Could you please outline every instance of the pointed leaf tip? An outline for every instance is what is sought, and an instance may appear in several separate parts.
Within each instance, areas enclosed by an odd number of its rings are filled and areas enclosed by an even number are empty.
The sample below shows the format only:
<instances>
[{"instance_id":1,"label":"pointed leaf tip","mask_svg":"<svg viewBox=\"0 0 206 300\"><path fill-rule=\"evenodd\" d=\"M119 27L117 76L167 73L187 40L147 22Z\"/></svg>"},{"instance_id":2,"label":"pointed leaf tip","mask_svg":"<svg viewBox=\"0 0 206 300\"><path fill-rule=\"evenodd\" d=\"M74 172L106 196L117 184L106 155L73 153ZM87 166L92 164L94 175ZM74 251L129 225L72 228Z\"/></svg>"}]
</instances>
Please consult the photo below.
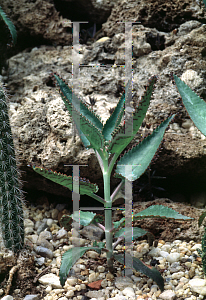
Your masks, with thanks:
<instances>
[{"instance_id":1,"label":"pointed leaf tip","mask_svg":"<svg viewBox=\"0 0 206 300\"><path fill-rule=\"evenodd\" d=\"M46 169L47 168L40 167L33 165L32 167L34 171L46 178L56 183L66 187L73 191L73 180L75 180L76 179L71 176L68 176L64 174L58 173L58 172ZM98 187L96 184L90 183L91 182L87 179L86 181L84 178L79 177L79 194L82 195L87 194L85 195L90 195L97 192L98 191Z\"/></svg>"},{"instance_id":2,"label":"pointed leaf tip","mask_svg":"<svg viewBox=\"0 0 206 300\"><path fill-rule=\"evenodd\" d=\"M198 96L187 84L174 74L174 79L178 90L182 98L183 103L190 117L194 123L197 128L202 132L202 134L206 136L206 105L205 101Z\"/></svg>"},{"instance_id":3,"label":"pointed leaf tip","mask_svg":"<svg viewBox=\"0 0 206 300\"><path fill-rule=\"evenodd\" d=\"M150 164L163 138L165 131L168 126L170 122L174 117L176 115L172 115L158 126L151 135L149 135L141 142L130 150L125 153L123 157L120 158L117 164L115 171L115 177L125 178L130 181L134 181L140 177L143 174ZM132 171L126 173L126 169L125 167L130 165L132 167Z\"/></svg>"}]
</instances>

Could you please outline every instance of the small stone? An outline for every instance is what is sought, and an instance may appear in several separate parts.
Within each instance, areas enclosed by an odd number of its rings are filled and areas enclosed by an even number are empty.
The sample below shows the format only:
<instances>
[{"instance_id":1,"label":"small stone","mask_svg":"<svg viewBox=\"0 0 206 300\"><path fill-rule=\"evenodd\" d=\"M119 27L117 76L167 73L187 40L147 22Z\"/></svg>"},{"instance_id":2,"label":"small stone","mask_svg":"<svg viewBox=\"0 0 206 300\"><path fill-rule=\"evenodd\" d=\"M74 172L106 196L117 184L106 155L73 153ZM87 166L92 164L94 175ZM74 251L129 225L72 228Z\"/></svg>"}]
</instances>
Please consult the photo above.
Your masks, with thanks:
<instances>
[{"instance_id":1,"label":"small stone","mask_svg":"<svg viewBox=\"0 0 206 300\"><path fill-rule=\"evenodd\" d=\"M159 248L155 248L155 247L147 254L153 257L158 257L159 256L160 250Z\"/></svg>"},{"instance_id":2,"label":"small stone","mask_svg":"<svg viewBox=\"0 0 206 300\"><path fill-rule=\"evenodd\" d=\"M95 281L97 277L95 272L94 272L90 274L89 277L89 282L91 282Z\"/></svg>"},{"instance_id":3,"label":"small stone","mask_svg":"<svg viewBox=\"0 0 206 300\"><path fill-rule=\"evenodd\" d=\"M25 227L25 235L32 234L34 230L33 227Z\"/></svg>"},{"instance_id":4,"label":"small stone","mask_svg":"<svg viewBox=\"0 0 206 300\"><path fill-rule=\"evenodd\" d=\"M88 257L93 258L94 259L99 257L99 254L97 252L93 251L87 251L87 253L86 253Z\"/></svg>"},{"instance_id":5,"label":"small stone","mask_svg":"<svg viewBox=\"0 0 206 300\"><path fill-rule=\"evenodd\" d=\"M34 222L33 221L29 219L25 219L24 222L24 226L27 227L34 227Z\"/></svg>"},{"instance_id":6,"label":"small stone","mask_svg":"<svg viewBox=\"0 0 206 300\"><path fill-rule=\"evenodd\" d=\"M122 291L123 295L130 297L135 297L134 289L131 287L127 287Z\"/></svg>"},{"instance_id":7,"label":"small stone","mask_svg":"<svg viewBox=\"0 0 206 300\"><path fill-rule=\"evenodd\" d=\"M103 266L99 266L98 265L97 270L99 273L103 273L105 271L105 267Z\"/></svg>"},{"instance_id":8,"label":"small stone","mask_svg":"<svg viewBox=\"0 0 206 300\"><path fill-rule=\"evenodd\" d=\"M47 224L50 228L54 222L54 220L50 218L48 218L47 220Z\"/></svg>"},{"instance_id":9,"label":"small stone","mask_svg":"<svg viewBox=\"0 0 206 300\"><path fill-rule=\"evenodd\" d=\"M176 294L171 290L165 290L164 292L159 295L159 299L160 298L164 300L174 300L176 298Z\"/></svg>"},{"instance_id":10,"label":"small stone","mask_svg":"<svg viewBox=\"0 0 206 300\"><path fill-rule=\"evenodd\" d=\"M33 244L37 244L36 243L38 239L38 235L36 234L32 234L34 235L28 235L27 237Z\"/></svg>"},{"instance_id":11,"label":"small stone","mask_svg":"<svg viewBox=\"0 0 206 300\"><path fill-rule=\"evenodd\" d=\"M38 239L37 244L37 245L48 249L52 251L54 250L54 246L48 241L44 239L42 239L39 241Z\"/></svg>"},{"instance_id":12,"label":"small stone","mask_svg":"<svg viewBox=\"0 0 206 300\"><path fill-rule=\"evenodd\" d=\"M101 288L101 282L104 280L100 279L102 280L94 281L88 284L88 288L89 287L93 289L98 290Z\"/></svg>"},{"instance_id":13,"label":"small stone","mask_svg":"<svg viewBox=\"0 0 206 300\"><path fill-rule=\"evenodd\" d=\"M122 291L123 290L127 287L129 287L133 288L133 283L132 279L129 279L131 278L124 276L126 277L116 277L115 280L115 285L118 289Z\"/></svg>"},{"instance_id":14,"label":"small stone","mask_svg":"<svg viewBox=\"0 0 206 300\"><path fill-rule=\"evenodd\" d=\"M12 296L8 295L6 296L5 296L0 300L13 300L14 298Z\"/></svg>"},{"instance_id":15,"label":"small stone","mask_svg":"<svg viewBox=\"0 0 206 300\"><path fill-rule=\"evenodd\" d=\"M66 283L66 284L72 286L76 284L78 280L76 279L78 278L74 278L71 277L67 278Z\"/></svg>"},{"instance_id":16,"label":"small stone","mask_svg":"<svg viewBox=\"0 0 206 300\"><path fill-rule=\"evenodd\" d=\"M186 129L188 129L192 126L193 122L189 119L185 120L182 124L182 127Z\"/></svg>"},{"instance_id":17,"label":"small stone","mask_svg":"<svg viewBox=\"0 0 206 300\"><path fill-rule=\"evenodd\" d=\"M106 288L107 286L107 280L105 279L103 279L101 283L101 287Z\"/></svg>"},{"instance_id":18,"label":"small stone","mask_svg":"<svg viewBox=\"0 0 206 300\"><path fill-rule=\"evenodd\" d=\"M41 266L45 263L45 257L41 257L39 258L35 258L35 261L36 265Z\"/></svg>"},{"instance_id":19,"label":"small stone","mask_svg":"<svg viewBox=\"0 0 206 300\"><path fill-rule=\"evenodd\" d=\"M109 272L109 273L106 274L106 279L112 281L114 279L114 275Z\"/></svg>"},{"instance_id":20,"label":"small stone","mask_svg":"<svg viewBox=\"0 0 206 300\"><path fill-rule=\"evenodd\" d=\"M48 286L47 286L45 290L47 292L45 293L50 293L52 290L52 286L50 285Z\"/></svg>"},{"instance_id":21,"label":"small stone","mask_svg":"<svg viewBox=\"0 0 206 300\"><path fill-rule=\"evenodd\" d=\"M166 256L166 260L171 263L176 262L180 260L180 254L176 252L172 253L170 253L170 254Z\"/></svg>"},{"instance_id":22,"label":"small stone","mask_svg":"<svg viewBox=\"0 0 206 300\"><path fill-rule=\"evenodd\" d=\"M99 228L100 227L93 225L95 224L91 224L91 225L86 226L81 230L80 231L81 235L89 239L90 240L102 240L104 236L104 232L103 229Z\"/></svg>"},{"instance_id":23,"label":"small stone","mask_svg":"<svg viewBox=\"0 0 206 300\"><path fill-rule=\"evenodd\" d=\"M71 297L74 296L74 291L72 290L68 290L70 291L67 291L66 295L67 297Z\"/></svg>"},{"instance_id":24,"label":"small stone","mask_svg":"<svg viewBox=\"0 0 206 300\"><path fill-rule=\"evenodd\" d=\"M206 281L205 279L195 278L196 279L191 279L188 283L192 291L201 295L206 296Z\"/></svg>"},{"instance_id":25,"label":"small stone","mask_svg":"<svg viewBox=\"0 0 206 300\"><path fill-rule=\"evenodd\" d=\"M39 300L39 295L26 295L23 300Z\"/></svg>"},{"instance_id":26,"label":"small stone","mask_svg":"<svg viewBox=\"0 0 206 300\"><path fill-rule=\"evenodd\" d=\"M39 246L35 246L37 247L34 247L35 252L40 255L44 257L48 257L48 258L52 259L54 255L52 251L50 249Z\"/></svg>"},{"instance_id":27,"label":"small stone","mask_svg":"<svg viewBox=\"0 0 206 300\"><path fill-rule=\"evenodd\" d=\"M189 278L193 278L195 275L195 270L194 269L190 269L188 272Z\"/></svg>"},{"instance_id":28,"label":"small stone","mask_svg":"<svg viewBox=\"0 0 206 300\"><path fill-rule=\"evenodd\" d=\"M38 235L47 228L48 228L48 226L46 222L44 222L40 224L37 230L37 233Z\"/></svg>"},{"instance_id":29,"label":"small stone","mask_svg":"<svg viewBox=\"0 0 206 300\"><path fill-rule=\"evenodd\" d=\"M181 272L173 273L171 277L173 279L179 279L185 275L185 273L180 271Z\"/></svg>"},{"instance_id":30,"label":"small stone","mask_svg":"<svg viewBox=\"0 0 206 300\"><path fill-rule=\"evenodd\" d=\"M55 208L55 210L54 208L51 212L51 215L52 219L57 219L58 217L59 210Z\"/></svg>"},{"instance_id":31,"label":"small stone","mask_svg":"<svg viewBox=\"0 0 206 300\"><path fill-rule=\"evenodd\" d=\"M41 284L46 285L51 285L53 288L62 289L62 285L61 287L59 276L56 275L52 273L51 273L44 275L39 278L38 280Z\"/></svg>"},{"instance_id":32,"label":"small stone","mask_svg":"<svg viewBox=\"0 0 206 300\"><path fill-rule=\"evenodd\" d=\"M109 300L127 300L127 298L123 296L119 296L118 294L118 296L106 299ZM142 297L141 300L144 300ZM139 298L138 298L139 300L141 299Z\"/></svg>"},{"instance_id":33,"label":"small stone","mask_svg":"<svg viewBox=\"0 0 206 300\"><path fill-rule=\"evenodd\" d=\"M38 241L40 241L42 239L47 240L51 240L53 237L51 232L46 230L42 231L39 235Z\"/></svg>"},{"instance_id":34,"label":"small stone","mask_svg":"<svg viewBox=\"0 0 206 300\"><path fill-rule=\"evenodd\" d=\"M89 298L94 298L99 299L99 298L104 296L104 292L101 290L97 291L89 291L84 294Z\"/></svg>"},{"instance_id":35,"label":"small stone","mask_svg":"<svg viewBox=\"0 0 206 300\"><path fill-rule=\"evenodd\" d=\"M85 245L87 241L87 240L80 238L74 237L70 237L69 240L74 246L80 246L80 247Z\"/></svg>"},{"instance_id":36,"label":"small stone","mask_svg":"<svg viewBox=\"0 0 206 300\"><path fill-rule=\"evenodd\" d=\"M59 239L58 240L62 238L66 238L67 236L67 231L63 228L61 228L57 233L55 236L55 239Z\"/></svg>"}]
</instances>

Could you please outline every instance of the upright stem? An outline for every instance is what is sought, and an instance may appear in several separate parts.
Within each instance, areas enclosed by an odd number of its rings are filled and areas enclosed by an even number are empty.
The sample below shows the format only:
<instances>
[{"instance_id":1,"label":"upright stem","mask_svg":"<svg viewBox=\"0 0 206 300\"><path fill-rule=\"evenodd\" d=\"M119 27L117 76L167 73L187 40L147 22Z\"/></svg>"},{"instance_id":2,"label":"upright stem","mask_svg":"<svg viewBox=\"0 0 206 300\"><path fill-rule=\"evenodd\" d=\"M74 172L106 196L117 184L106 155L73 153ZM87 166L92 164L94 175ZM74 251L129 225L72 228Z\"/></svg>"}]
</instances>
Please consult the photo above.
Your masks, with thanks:
<instances>
[{"instance_id":1,"label":"upright stem","mask_svg":"<svg viewBox=\"0 0 206 300\"><path fill-rule=\"evenodd\" d=\"M103 157L103 163L104 169L103 173L104 187L104 197L105 201L104 205L105 211L105 229L106 245L107 251L108 249L107 256L107 264L110 272L113 272L113 259L112 261L113 249L112 245L113 239L113 233L109 231L112 229L112 203L110 195L110 178L111 172L108 167L108 158L109 158L108 154L105 149L103 152L104 159Z\"/></svg>"}]
</instances>

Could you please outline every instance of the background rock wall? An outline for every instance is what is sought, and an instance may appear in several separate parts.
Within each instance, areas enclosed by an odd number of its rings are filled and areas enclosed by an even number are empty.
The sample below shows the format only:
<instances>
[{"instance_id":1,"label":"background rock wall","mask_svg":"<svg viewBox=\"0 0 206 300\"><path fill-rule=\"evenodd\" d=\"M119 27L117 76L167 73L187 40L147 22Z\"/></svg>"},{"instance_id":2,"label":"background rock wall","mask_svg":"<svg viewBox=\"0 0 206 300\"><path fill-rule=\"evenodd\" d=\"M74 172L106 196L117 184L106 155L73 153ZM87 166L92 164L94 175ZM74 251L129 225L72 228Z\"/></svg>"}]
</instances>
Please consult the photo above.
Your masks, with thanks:
<instances>
[{"instance_id":1,"label":"background rock wall","mask_svg":"<svg viewBox=\"0 0 206 300\"><path fill-rule=\"evenodd\" d=\"M109 117L111 108L115 107L124 85L124 68L110 66L124 64L125 46L125 33L124 24L116 22L121 21L142 22L133 26L133 90L134 94L132 107L138 103L151 76L157 74L159 77L145 121L133 144L137 142L145 135L152 132L153 128L172 113L177 113L175 121L165 135L165 141L158 159L151 167L159 174L168 177L165 186L171 195L186 192L185 200L189 197L191 187L192 192L202 191L206 176L205 172L206 164L206 140L194 126L181 103L180 96L170 77L171 71L181 78L204 99L206 99L205 75L206 65L205 61L206 51L206 15L203 3L196 1L174 1L170 4L163 1L112 1L108 2L90 1L72 1L37 1L13 0L1 3L4 10L14 23L17 29L19 38L17 46L8 53L7 67L2 68L2 79L7 86L10 97L10 118L21 163L20 167L23 171L24 188L48 192L59 197L71 197L70 191L39 176L27 167L30 162L68 174L72 173L71 167L65 167L66 164L74 164L89 165L81 168L81 176L88 178L99 185L101 195L103 192L102 175L93 151L84 149L79 138L74 142L72 137L73 127L68 113L50 76L52 72L58 72L72 87L72 26L70 21L82 20L90 23L80 25L82 43L76 53L81 58L80 75L80 97L90 104L89 97L94 97L96 101L94 111L101 115L103 122ZM92 38L89 34L91 28L94 32L95 27L100 30ZM112 190L119 180L112 179ZM81 7L78 17L77 3ZM99 67L92 67L92 64L99 64ZM133 185L136 188L140 180Z\"/></svg>"}]
</instances>

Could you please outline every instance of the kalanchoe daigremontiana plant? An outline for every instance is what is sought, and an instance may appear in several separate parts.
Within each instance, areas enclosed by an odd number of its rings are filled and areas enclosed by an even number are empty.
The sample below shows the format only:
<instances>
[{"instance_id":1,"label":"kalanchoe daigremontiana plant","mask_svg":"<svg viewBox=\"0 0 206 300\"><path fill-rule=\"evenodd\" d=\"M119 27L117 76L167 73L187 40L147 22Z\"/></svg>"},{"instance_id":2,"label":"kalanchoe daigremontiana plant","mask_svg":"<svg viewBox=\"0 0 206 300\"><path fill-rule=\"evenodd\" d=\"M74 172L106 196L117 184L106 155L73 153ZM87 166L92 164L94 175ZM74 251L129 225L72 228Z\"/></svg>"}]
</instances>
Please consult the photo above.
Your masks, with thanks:
<instances>
[{"instance_id":1,"label":"kalanchoe daigremontiana plant","mask_svg":"<svg viewBox=\"0 0 206 300\"><path fill-rule=\"evenodd\" d=\"M100 117L93 112L81 101L78 98L59 76L54 75L60 88L63 101L75 123L80 136L85 147L89 148L93 148L96 153L103 174L104 188L104 199L97 195L98 186L87 180L80 178L79 183L79 192L81 195L85 194L104 204L105 212L105 226L96 222L105 231L106 243L106 250L103 242L99 243L95 242L92 247L79 247L71 249L63 254L60 271L60 281L63 286L74 263L89 249L95 249L99 254L102 250L106 251L108 269L113 273L113 260L115 259L124 264L124 255L117 255L112 252L119 242L125 238L125 232L130 235L128 227L120 228L125 225L125 217L118 222L112 222L112 205L118 192L125 185L126 181L135 181L143 174L150 164L163 138L164 133L174 115L170 117L159 125L150 136L147 136L142 142L135 146L124 154L117 163L115 171L115 177L121 178L121 182L112 194L110 194L110 176L118 157L136 135L142 123L147 111L154 86L157 80L156 76L152 77L146 90L142 98L134 112L126 122L132 126L131 134L125 134L126 123L121 123L124 112L124 105L131 87L131 79L126 86L125 92L121 97L113 113L107 120L105 124L102 123ZM187 220L191 218L186 217L167 207L159 205L154 205L139 213L133 216L133 220L145 218L167 218ZM136 258L126 254L132 264L127 267L132 267L150 277L157 282L162 291L164 288L164 282L160 273L154 268L150 268ZM55 172L39 167L33 166L34 170L45 177L72 190L74 177ZM89 212L76 211L70 216L63 216L61 222L65 227L72 218L84 226L88 225L95 220L95 213ZM149 234L146 230L134 227L133 230L133 239ZM125 171L125 166L129 166L133 169L130 174ZM113 238L117 239L113 245Z\"/></svg>"}]
</instances>

